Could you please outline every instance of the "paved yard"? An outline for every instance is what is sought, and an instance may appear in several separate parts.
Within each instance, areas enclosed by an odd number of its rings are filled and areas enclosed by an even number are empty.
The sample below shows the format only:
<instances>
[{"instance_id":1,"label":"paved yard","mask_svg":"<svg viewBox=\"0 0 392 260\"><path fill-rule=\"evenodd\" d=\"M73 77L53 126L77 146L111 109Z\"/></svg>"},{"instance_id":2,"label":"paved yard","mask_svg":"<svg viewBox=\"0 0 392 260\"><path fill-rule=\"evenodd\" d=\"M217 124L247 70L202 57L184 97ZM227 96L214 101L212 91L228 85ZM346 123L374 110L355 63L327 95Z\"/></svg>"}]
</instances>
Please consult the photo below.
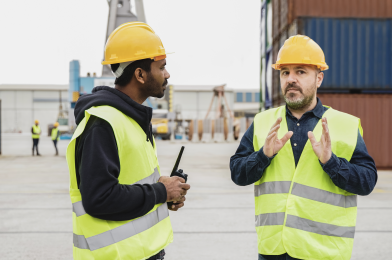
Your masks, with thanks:
<instances>
[{"instance_id":1,"label":"paved yard","mask_svg":"<svg viewBox=\"0 0 392 260\"><path fill-rule=\"evenodd\" d=\"M230 179L229 160L239 143L201 144L188 143L184 144L161 141L158 144L158 154L163 174L169 174L182 144L186 147L180 167L189 175L189 182L192 186L184 208L170 214L174 231L174 243L167 248L167 259L172 260L230 259L257 260L257 237L254 229L253 186L241 187L234 185ZM59 146L60 156L54 156L54 149L50 139L44 136L40 142L41 157L31 157L31 138L26 135L9 134L3 136L2 153L0 161L0 259L40 259L72 259L72 238L71 205L68 193L68 172L65 157L66 141L60 141ZM392 171L380 171L376 190L369 196L359 198L358 216L353 256L352 259L388 259L392 254Z\"/></svg>"}]
</instances>

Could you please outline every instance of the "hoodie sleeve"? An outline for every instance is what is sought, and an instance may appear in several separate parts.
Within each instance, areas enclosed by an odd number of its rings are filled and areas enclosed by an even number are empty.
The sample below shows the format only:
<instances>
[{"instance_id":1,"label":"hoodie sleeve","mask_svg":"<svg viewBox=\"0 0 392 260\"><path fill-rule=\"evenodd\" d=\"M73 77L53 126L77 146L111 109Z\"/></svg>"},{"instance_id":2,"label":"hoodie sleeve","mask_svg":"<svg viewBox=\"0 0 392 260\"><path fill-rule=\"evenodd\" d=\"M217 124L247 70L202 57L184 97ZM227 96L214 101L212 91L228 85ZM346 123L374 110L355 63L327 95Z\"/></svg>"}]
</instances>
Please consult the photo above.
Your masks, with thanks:
<instances>
[{"instance_id":1,"label":"hoodie sleeve","mask_svg":"<svg viewBox=\"0 0 392 260\"><path fill-rule=\"evenodd\" d=\"M120 173L120 164L115 137L112 129L109 123L102 119L95 117L90 118L85 131L77 142L76 155L76 165L79 188L82 196L82 201L85 211L92 216L98 218L106 220L120 221L133 219L144 215L150 211L156 204L165 202L167 195L165 186L161 183L138 185L125 185L119 184L118 178Z\"/></svg>"}]
</instances>

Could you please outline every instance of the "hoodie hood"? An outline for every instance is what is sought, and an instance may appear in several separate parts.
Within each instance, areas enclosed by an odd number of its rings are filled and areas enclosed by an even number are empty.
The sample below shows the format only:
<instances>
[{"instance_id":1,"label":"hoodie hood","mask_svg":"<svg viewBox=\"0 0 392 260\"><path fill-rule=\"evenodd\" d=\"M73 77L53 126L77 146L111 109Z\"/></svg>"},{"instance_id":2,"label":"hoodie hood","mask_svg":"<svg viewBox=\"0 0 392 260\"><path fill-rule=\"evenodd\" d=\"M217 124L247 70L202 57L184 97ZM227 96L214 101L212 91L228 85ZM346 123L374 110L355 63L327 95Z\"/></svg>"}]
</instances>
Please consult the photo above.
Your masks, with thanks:
<instances>
[{"instance_id":1,"label":"hoodie hood","mask_svg":"<svg viewBox=\"0 0 392 260\"><path fill-rule=\"evenodd\" d=\"M133 100L128 96L122 92L116 89L106 86L99 86L92 89L92 94L88 94L82 95L76 103L74 111L75 119L77 125L82 121L85 115L85 111L94 106L98 106L107 105L115 108L136 121L146 134L148 140L152 140L151 117L152 119L152 108L142 105L138 103Z\"/></svg>"}]
</instances>

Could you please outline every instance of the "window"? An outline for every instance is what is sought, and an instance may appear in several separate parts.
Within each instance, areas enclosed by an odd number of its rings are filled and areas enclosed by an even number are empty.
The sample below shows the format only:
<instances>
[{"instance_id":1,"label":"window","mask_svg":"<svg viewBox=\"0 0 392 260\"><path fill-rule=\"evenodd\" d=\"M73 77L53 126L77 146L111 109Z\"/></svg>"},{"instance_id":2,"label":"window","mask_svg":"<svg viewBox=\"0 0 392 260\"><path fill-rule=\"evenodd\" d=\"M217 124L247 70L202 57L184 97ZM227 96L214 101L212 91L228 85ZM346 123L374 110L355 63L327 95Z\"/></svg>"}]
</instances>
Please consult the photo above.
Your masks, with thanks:
<instances>
[{"instance_id":1,"label":"window","mask_svg":"<svg viewBox=\"0 0 392 260\"><path fill-rule=\"evenodd\" d=\"M243 102L243 93L236 93L236 102Z\"/></svg>"},{"instance_id":2,"label":"window","mask_svg":"<svg viewBox=\"0 0 392 260\"><path fill-rule=\"evenodd\" d=\"M257 92L255 94L255 102L260 102L260 94L261 93Z\"/></svg>"},{"instance_id":3,"label":"window","mask_svg":"<svg viewBox=\"0 0 392 260\"><path fill-rule=\"evenodd\" d=\"M253 93L246 93L246 102L253 102L253 97L252 99Z\"/></svg>"}]
</instances>

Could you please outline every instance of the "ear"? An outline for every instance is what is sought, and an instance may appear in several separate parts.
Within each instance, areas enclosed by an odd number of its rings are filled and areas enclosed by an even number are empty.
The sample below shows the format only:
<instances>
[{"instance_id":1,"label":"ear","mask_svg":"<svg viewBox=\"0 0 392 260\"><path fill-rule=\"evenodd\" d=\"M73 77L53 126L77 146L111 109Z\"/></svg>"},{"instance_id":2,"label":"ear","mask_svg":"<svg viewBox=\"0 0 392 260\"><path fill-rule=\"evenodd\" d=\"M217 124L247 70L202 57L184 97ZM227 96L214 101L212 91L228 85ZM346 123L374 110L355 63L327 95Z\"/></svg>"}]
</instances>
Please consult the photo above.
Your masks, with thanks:
<instances>
[{"instance_id":1,"label":"ear","mask_svg":"<svg viewBox=\"0 0 392 260\"><path fill-rule=\"evenodd\" d=\"M317 72L316 83L317 88L319 88L321 85L323 81L324 75L324 73L323 72L319 72L318 74Z\"/></svg>"},{"instance_id":2,"label":"ear","mask_svg":"<svg viewBox=\"0 0 392 260\"><path fill-rule=\"evenodd\" d=\"M137 68L134 73L134 78L135 76L136 80L142 84L144 84L146 80L146 78L147 76L145 71L140 68Z\"/></svg>"}]
</instances>

